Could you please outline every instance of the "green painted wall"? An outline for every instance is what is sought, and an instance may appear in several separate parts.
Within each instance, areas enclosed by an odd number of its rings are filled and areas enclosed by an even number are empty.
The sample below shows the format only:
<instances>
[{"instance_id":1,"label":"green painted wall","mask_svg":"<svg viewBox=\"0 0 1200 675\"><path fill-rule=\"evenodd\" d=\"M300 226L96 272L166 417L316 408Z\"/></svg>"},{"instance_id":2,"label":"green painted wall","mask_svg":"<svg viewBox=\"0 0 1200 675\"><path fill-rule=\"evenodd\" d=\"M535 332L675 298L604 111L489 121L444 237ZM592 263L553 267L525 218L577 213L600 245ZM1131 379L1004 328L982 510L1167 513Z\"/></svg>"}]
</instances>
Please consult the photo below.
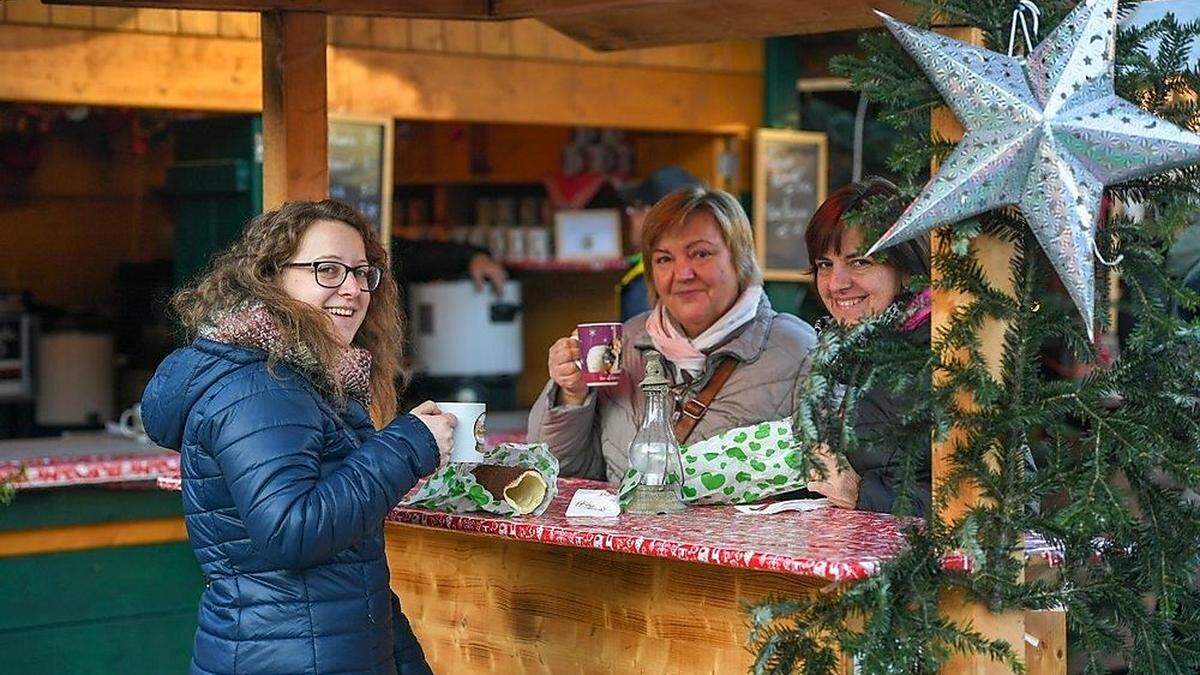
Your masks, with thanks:
<instances>
[{"instance_id":1,"label":"green painted wall","mask_svg":"<svg viewBox=\"0 0 1200 675\"><path fill-rule=\"evenodd\" d=\"M205 583L190 547L185 541L0 558L0 665L0 672L26 675L160 673L185 673L190 659L198 602ZM12 505L0 510L0 530L22 530L73 524L97 523L181 515L180 495L152 490L109 490L98 488L21 491Z\"/></svg>"},{"instance_id":2,"label":"green painted wall","mask_svg":"<svg viewBox=\"0 0 1200 675\"><path fill-rule=\"evenodd\" d=\"M74 488L18 491L11 506L0 508L0 531L19 530L70 525L105 523L127 520L158 518L181 515L181 498L178 492L166 492L156 489L109 489L101 487L78 487Z\"/></svg>"},{"instance_id":3,"label":"green painted wall","mask_svg":"<svg viewBox=\"0 0 1200 675\"><path fill-rule=\"evenodd\" d=\"M800 64L797 53L800 38L796 36L769 37L764 42L764 113L763 126L770 128L797 128L799 123L799 99L796 88L796 82L800 75Z\"/></svg>"},{"instance_id":4,"label":"green painted wall","mask_svg":"<svg viewBox=\"0 0 1200 675\"><path fill-rule=\"evenodd\" d=\"M764 39L764 111L763 126L769 128L797 128L799 124L799 99L796 88L796 82L800 75L800 62L796 51L800 48L800 38L796 36L783 36ZM807 320L812 321L810 285L803 282L772 281L764 283L764 289L775 310L797 314Z\"/></svg>"}]
</instances>

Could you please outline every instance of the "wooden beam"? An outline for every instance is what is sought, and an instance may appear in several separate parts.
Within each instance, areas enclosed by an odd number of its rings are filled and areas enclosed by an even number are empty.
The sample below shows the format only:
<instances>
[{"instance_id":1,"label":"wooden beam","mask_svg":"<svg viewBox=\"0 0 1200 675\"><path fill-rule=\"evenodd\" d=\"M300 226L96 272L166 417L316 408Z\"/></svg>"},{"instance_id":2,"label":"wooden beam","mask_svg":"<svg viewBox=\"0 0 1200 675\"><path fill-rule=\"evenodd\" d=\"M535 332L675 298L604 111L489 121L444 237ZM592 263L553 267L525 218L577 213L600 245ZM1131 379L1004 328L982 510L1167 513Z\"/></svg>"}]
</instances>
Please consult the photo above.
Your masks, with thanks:
<instances>
[{"instance_id":1,"label":"wooden beam","mask_svg":"<svg viewBox=\"0 0 1200 675\"><path fill-rule=\"evenodd\" d=\"M779 35L822 33L879 27L879 21L871 10L877 8L905 19L914 13L900 0L674 0L334 0L330 1L310 0L47 0L50 4L232 11L282 11L437 19L498 20L534 18L596 50L605 51L643 47L757 38Z\"/></svg>"},{"instance_id":2,"label":"wooden beam","mask_svg":"<svg viewBox=\"0 0 1200 675\"><path fill-rule=\"evenodd\" d=\"M567 11L563 6L556 9L546 6L536 17L551 27L596 50L604 51L664 45L762 38L779 35L823 33L880 27L879 19L871 11L876 8L901 18L912 17L913 11L900 0L813 0L802 2L791 0L690 0L686 2L616 2L579 4L610 5L593 11ZM514 3L513 11L522 6L538 5L534 0L507 0Z\"/></svg>"},{"instance_id":3,"label":"wooden beam","mask_svg":"<svg viewBox=\"0 0 1200 675\"><path fill-rule=\"evenodd\" d=\"M328 195L326 61L326 16L318 13L264 12L262 17L263 91L263 147L264 209L273 209L286 200L323 198Z\"/></svg>"},{"instance_id":4,"label":"wooden beam","mask_svg":"<svg viewBox=\"0 0 1200 675\"><path fill-rule=\"evenodd\" d=\"M979 261L987 281L994 287L1011 296L1015 294L1010 276L1009 263L1014 253L1013 244L991 235L981 234L972 241L971 250ZM998 377L1002 366L1003 340L1006 324L990 318L983 322L980 333L982 355L992 377ZM949 328L957 308L970 302L971 298L963 294L939 290L933 293L932 329L934 335ZM933 448L933 478L935 495L943 479L950 474L951 459L957 444L965 440L965 431L954 427L945 442ZM962 485L957 497L939 516L951 523L963 516L981 498L976 485ZM934 134L954 142L963 136L963 128L950 110L943 106L934 110L931 122ZM938 32L968 43L979 45L983 44L983 34L979 29L947 28ZM959 398L959 403L969 410L977 404L964 392ZM964 351L946 358L960 359L969 357ZM933 234L933 245L936 250L938 236L935 230ZM939 276L935 269L934 276L935 284Z\"/></svg>"},{"instance_id":5,"label":"wooden beam","mask_svg":"<svg viewBox=\"0 0 1200 675\"><path fill-rule=\"evenodd\" d=\"M1026 641L1025 650L1025 662L1028 675L1060 675L1067 672L1067 634L1065 609L1031 611L1025 612L1025 630L1029 637Z\"/></svg>"},{"instance_id":6,"label":"wooden beam","mask_svg":"<svg viewBox=\"0 0 1200 675\"><path fill-rule=\"evenodd\" d=\"M1036 659L1028 671L1032 675L1065 674L1065 661L1055 648L1049 655L1036 649L1026 649L1027 630L1040 642L1043 635L1048 643L1060 644L1057 629L1062 626L1062 638L1065 642L1065 623L1060 612L1057 616L1011 610L1000 613L990 611L986 605L954 589L942 595L941 609L947 617L963 625L969 625L989 639L1006 640L1024 662L1033 655ZM987 281L1003 292L1012 293L1009 270L1013 249L1011 244L991 235L979 235L972 241L971 250L976 255ZM946 440L932 447L933 478L935 499L950 471L953 456L959 443L965 442L965 430L957 427L951 429ZM935 338L949 327L957 310L972 300L968 295L936 289L933 294L932 331ZM977 675L999 675L1011 672L1006 666L981 654L955 654L942 670L947 673L971 673ZM1005 325L989 319L979 332L984 358L993 377L999 372ZM977 485L962 485L957 497L938 512L937 517L947 523L958 520L983 499ZM931 122L934 135L953 141L962 138L963 129L949 109L943 106L934 111ZM983 45L983 32L974 28L947 28L938 32L970 44ZM959 392L958 403L968 410L977 405L968 392ZM936 231L932 236L932 246L935 251L941 245ZM967 358L965 353L943 355L946 359ZM941 277L935 268L933 273L935 288ZM936 378L944 377L946 373L935 373Z\"/></svg>"},{"instance_id":7,"label":"wooden beam","mask_svg":"<svg viewBox=\"0 0 1200 675\"><path fill-rule=\"evenodd\" d=\"M943 615L961 625L968 626L990 640L1006 640L1023 663L1027 654L1025 647L1025 613L1019 610L1011 610L1001 613L991 612L985 604L968 597L964 591L956 588L944 590L939 599L939 609ZM939 672L949 675L969 674L974 675L1011 675L1012 671L1005 663L991 660L985 653L964 654L955 652ZM1028 671L1029 675L1065 675L1065 671L1038 670Z\"/></svg>"},{"instance_id":8,"label":"wooden beam","mask_svg":"<svg viewBox=\"0 0 1200 675\"><path fill-rule=\"evenodd\" d=\"M677 8L688 4L694 0L492 0L491 16L497 19L544 18L561 15L603 12L641 8L654 5L664 6L673 5Z\"/></svg>"},{"instance_id":9,"label":"wooden beam","mask_svg":"<svg viewBox=\"0 0 1200 675\"><path fill-rule=\"evenodd\" d=\"M0 557L31 555L111 547L182 541L188 540L183 518L179 517L162 518L77 525L11 531L0 533Z\"/></svg>"},{"instance_id":10,"label":"wooden beam","mask_svg":"<svg viewBox=\"0 0 1200 675\"><path fill-rule=\"evenodd\" d=\"M338 112L437 120L607 126L630 128L746 134L761 118L761 74L711 73L678 69L626 67L603 64L568 64L556 62L336 48L331 50L329 90L331 103Z\"/></svg>"},{"instance_id":11,"label":"wooden beam","mask_svg":"<svg viewBox=\"0 0 1200 675\"><path fill-rule=\"evenodd\" d=\"M127 32L0 24L0 93L0 100L53 104L204 110L218 112L245 112L261 110L261 48L251 40L146 34Z\"/></svg>"},{"instance_id":12,"label":"wooden beam","mask_svg":"<svg viewBox=\"0 0 1200 675\"><path fill-rule=\"evenodd\" d=\"M489 17L488 0L42 0L47 4L103 6L130 8L161 8L187 10L247 11L284 11L367 16L384 16L483 20Z\"/></svg>"},{"instance_id":13,"label":"wooden beam","mask_svg":"<svg viewBox=\"0 0 1200 675\"><path fill-rule=\"evenodd\" d=\"M335 113L389 116L402 119L501 122L573 126L580 125L695 132L747 131L762 119L762 75L757 73L723 73L614 64L557 62L520 58L499 58L333 47L328 50L328 101ZM6 24L0 26L0 100L54 104L157 108L221 112L256 112L261 110L261 49L254 40L210 36L175 36Z\"/></svg>"}]
</instances>

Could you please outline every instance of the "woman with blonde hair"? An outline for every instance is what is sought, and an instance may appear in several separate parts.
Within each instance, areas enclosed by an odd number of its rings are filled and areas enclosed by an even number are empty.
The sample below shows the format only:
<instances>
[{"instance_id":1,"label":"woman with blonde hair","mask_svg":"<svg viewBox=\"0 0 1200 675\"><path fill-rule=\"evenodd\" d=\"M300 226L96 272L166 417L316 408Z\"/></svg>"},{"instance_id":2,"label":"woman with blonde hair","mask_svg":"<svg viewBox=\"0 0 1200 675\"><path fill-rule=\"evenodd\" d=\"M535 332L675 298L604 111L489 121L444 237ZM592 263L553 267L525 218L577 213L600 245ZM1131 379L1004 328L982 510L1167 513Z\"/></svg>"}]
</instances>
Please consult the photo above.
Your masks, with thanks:
<instances>
[{"instance_id":1,"label":"woman with blonde hair","mask_svg":"<svg viewBox=\"0 0 1200 675\"><path fill-rule=\"evenodd\" d=\"M652 207L646 217L641 245L652 309L625 322L620 381L615 386L587 389L579 369L579 341L569 335L553 343L547 356L550 379L531 412L528 424L531 439L545 442L559 459L564 474L619 481L629 466L628 449L642 412L643 401L638 386L645 373L644 351L653 349L662 354L672 377L679 413L696 421L688 437L677 440L691 443L742 426L790 416L794 382L807 369L815 335L811 327L795 316L775 312L762 289L762 276L755 256L751 226L742 207L731 194L701 187L684 187L669 194ZM704 406L700 397L712 399Z\"/></svg>"},{"instance_id":2,"label":"woman with blonde hair","mask_svg":"<svg viewBox=\"0 0 1200 675\"><path fill-rule=\"evenodd\" d=\"M195 342L165 358L142 397L146 432L160 445L180 450L184 513L190 540L207 582L201 598L191 673L429 673L424 655L390 588L382 534L383 517L420 478L435 471L450 445L454 421L428 401L406 415L396 416L396 381L402 341L402 320L386 255L367 222L349 206L329 200L290 203L252 219L243 234L194 285L178 293L172 303Z\"/></svg>"}]
</instances>

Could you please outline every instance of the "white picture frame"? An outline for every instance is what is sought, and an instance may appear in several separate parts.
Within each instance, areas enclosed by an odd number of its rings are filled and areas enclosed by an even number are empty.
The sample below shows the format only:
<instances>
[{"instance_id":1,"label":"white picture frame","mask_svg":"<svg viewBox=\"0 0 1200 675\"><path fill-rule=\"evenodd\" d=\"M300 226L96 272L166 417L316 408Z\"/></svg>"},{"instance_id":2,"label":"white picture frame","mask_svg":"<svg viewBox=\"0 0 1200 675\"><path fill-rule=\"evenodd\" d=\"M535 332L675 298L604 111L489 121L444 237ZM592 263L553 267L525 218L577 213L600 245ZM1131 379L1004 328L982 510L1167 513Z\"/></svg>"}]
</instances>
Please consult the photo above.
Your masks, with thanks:
<instances>
[{"instance_id":1,"label":"white picture frame","mask_svg":"<svg viewBox=\"0 0 1200 675\"><path fill-rule=\"evenodd\" d=\"M562 261L592 261L618 259L622 257L621 216L619 209L558 210L554 216L555 238L555 259Z\"/></svg>"}]
</instances>

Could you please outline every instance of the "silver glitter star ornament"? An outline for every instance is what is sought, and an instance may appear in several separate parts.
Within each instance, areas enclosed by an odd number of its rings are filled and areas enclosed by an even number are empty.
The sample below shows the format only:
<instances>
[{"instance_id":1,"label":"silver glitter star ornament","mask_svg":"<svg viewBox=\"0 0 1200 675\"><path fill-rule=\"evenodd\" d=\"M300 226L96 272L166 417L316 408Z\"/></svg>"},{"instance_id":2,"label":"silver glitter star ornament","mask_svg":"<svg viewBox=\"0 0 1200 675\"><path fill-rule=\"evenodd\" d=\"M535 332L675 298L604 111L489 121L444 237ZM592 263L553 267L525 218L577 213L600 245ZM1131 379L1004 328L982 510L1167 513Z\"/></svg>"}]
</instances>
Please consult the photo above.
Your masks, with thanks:
<instances>
[{"instance_id":1,"label":"silver glitter star ornament","mask_svg":"<svg viewBox=\"0 0 1200 675\"><path fill-rule=\"evenodd\" d=\"M1200 136L1163 120L1116 96L1113 81L1117 0L1084 0L1025 58L1005 55L907 25L877 11L889 29L920 65L964 126L965 135L924 189L890 229L871 247L869 254L942 226L1000 207L1018 206L1077 306L1091 336L1094 310L1093 251L1104 186L1200 162Z\"/></svg>"}]
</instances>

